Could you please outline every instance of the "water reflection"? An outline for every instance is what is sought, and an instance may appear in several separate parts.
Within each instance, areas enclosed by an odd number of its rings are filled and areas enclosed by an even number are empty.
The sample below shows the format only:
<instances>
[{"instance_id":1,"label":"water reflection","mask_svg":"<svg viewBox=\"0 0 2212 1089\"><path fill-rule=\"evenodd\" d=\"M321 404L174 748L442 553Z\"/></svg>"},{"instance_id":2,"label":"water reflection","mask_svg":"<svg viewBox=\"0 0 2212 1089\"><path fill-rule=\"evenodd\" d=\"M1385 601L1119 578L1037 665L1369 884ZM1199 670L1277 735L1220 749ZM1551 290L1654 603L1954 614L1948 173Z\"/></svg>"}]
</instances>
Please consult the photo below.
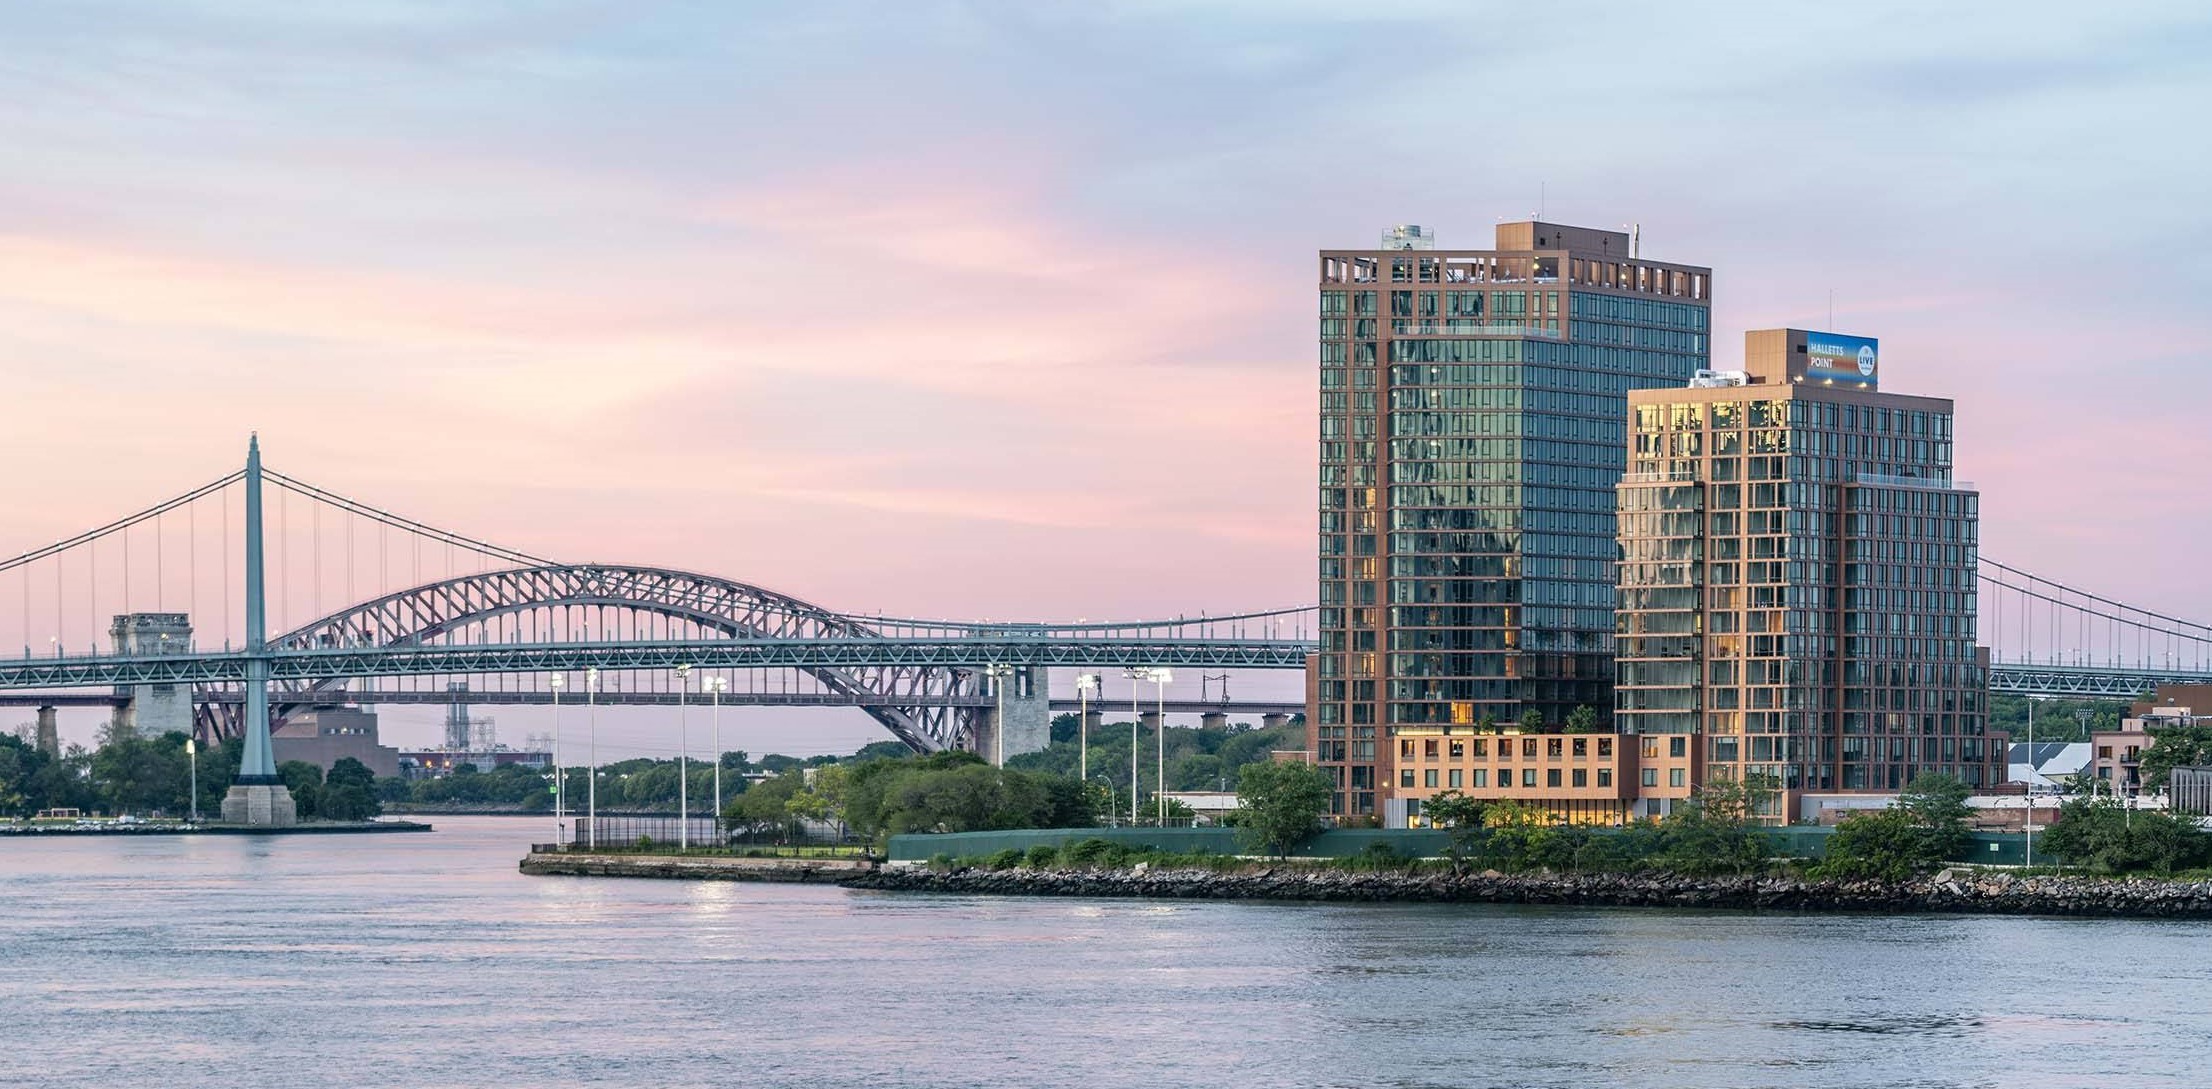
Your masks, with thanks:
<instances>
[{"instance_id":1,"label":"water reflection","mask_svg":"<svg viewBox=\"0 0 2212 1089\"><path fill-rule=\"evenodd\" d=\"M535 822L451 818L432 836L254 840L228 837L7 843L0 868L0 1010L38 1064L0 1075L52 1086L236 1086L324 1084L498 1086L578 1085L1165 1086L1985 1086L2018 1079L2060 1085L2193 1086L2183 1061L2207 1033L2202 924L1805 916L1424 905L1162 903L891 896L805 886L522 878L513 868ZM2092 953L2108 973L2053 972Z\"/></svg>"}]
</instances>

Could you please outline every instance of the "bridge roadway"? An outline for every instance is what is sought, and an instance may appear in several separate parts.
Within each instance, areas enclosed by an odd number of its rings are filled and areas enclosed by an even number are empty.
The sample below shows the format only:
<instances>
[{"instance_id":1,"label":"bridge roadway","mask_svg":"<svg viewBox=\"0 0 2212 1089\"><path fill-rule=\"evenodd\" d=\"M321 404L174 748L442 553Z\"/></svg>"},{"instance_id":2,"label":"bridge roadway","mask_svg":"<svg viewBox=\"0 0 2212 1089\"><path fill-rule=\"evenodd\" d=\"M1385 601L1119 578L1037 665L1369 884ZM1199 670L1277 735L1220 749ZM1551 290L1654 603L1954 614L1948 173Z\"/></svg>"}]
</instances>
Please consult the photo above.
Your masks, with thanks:
<instances>
[{"instance_id":1,"label":"bridge roadway","mask_svg":"<svg viewBox=\"0 0 2212 1089\"><path fill-rule=\"evenodd\" d=\"M553 701L549 691L351 690L323 695L324 700L359 706L549 706ZM863 707L892 705L894 701L833 692L784 693L770 692L723 692L719 701L725 707ZM1303 703L1277 700L1169 698L1164 707L1169 714L1215 713L1258 715L1303 713ZM129 693L16 691L0 691L0 707L116 707L130 703ZM711 697L694 690L685 701L672 691L641 692L601 691L596 703L605 706L708 707ZM897 698L898 706L992 708L996 700L990 695L918 693ZM195 692L194 703L236 705L244 703L241 689L216 689ZM1054 698L1049 701L1051 711L1078 711L1085 703L1075 698ZM1087 703L1093 712L1110 713L1128 701L1092 700ZM295 694L276 690L270 697L279 706L299 704ZM563 705L574 709L585 702L572 692L561 700ZM1139 709L1147 713L1158 709L1159 700L1143 699Z\"/></svg>"},{"instance_id":2,"label":"bridge roadway","mask_svg":"<svg viewBox=\"0 0 2212 1089\"><path fill-rule=\"evenodd\" d=\"M884 637L854 636L505 644L421 644L401 646L268 651L271 680L309 683L351 678L673 669L678 664L703 669L950 667L980 670L991 665L1063 667L1152 666L1259 669L1302 669L1315 644L1303 640L1009 633L1004 634ZM248 655L227 651L151 656L85 656L0 660L0 704L112 704L113 694L34 693L25 690L107 688L146 684L222 685L244 682ZM2001 663L1990 667L1991 690L1999 694L2133 700L2164 684L2212 684L2212 673L2168 668ZM943 706L983 706L968 696L940 696ZM471 692L469 703L508 702L488 692ZM393 693L388 702L437 702ZM838 696L843 705L865 705L861 700ZM640 703L657 702L652 694L636 694ZM731 694L728 702L739 706L743 694ZM913 694L898 701L919 706Z\"/></svg>"},{"instance_id":3,"label":"bridge roadway","mask_svg":"<svg viewBox=\"0 0 2212 1089\"><path fill-rule=\"evenodd\" d=\"M579 673L585 670L667 670L683 664L700 669L855 669L913 667L1077 667L1153 666L1258 669L1301 669L1315 645L1307 641L1272 639L1209 639L1107 635L1056 636L1035 634L901 637L848 636L505 644L418 644L405 646L268 650L264 655L272 681L316 682L342 678L519 673ZM0 690L85 688L153 684L215 684L244 682L249 656L240 651L142 656L92 656L0 660Z\"/></svg>"}]
</instances>

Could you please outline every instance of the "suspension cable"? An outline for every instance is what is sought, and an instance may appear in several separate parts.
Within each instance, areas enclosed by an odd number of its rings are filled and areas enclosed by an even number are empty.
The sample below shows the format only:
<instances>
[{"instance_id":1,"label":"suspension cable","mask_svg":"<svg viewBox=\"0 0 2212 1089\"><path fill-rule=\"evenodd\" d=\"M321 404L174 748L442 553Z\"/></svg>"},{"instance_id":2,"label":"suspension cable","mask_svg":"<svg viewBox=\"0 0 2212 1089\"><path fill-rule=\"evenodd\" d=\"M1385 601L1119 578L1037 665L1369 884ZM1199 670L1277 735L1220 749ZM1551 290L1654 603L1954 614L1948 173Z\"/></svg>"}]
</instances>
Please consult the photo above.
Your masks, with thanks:
<instances>
[{"instance_id":1,"label":"suspension cable","mask_svg":"<svg viewBox=\"0 0 2212 1089\"><path fill-rule=\"evenodd\" d=\"M560 566L555 561L448 531L373 507L367 504L288 477L264 468L264 477L302 496L385 525L444 543L450 547L458 546L486 556L522 566Z\"/></svg>"},{"instance_id":2,"label":"suspension cable","mask_svg":"<svg viewBox=\"0 0 2212 1089\"><path fill-rule=\"evenodd\" d=\"M242 470L134 514L30 552L0 561L0 571L5 571L99 539L219 490L243 478Z\"/></svg>"}]
</instances>

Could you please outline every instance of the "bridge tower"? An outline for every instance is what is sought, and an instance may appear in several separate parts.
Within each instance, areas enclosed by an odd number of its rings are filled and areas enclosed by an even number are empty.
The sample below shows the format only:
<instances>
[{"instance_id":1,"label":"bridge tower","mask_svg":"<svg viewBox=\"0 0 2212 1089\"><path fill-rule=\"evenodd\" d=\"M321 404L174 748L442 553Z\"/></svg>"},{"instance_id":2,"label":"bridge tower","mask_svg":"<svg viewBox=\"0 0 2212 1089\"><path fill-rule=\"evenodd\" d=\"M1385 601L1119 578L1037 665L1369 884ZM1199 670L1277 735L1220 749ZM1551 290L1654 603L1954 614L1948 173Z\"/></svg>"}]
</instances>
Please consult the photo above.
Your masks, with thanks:
<instances>
[{"instance_id":1,"label":"bridge tower","mask_svg":"<svg viewBox=\"0 0 2212 1089\"><path fill-rule=\"evenodd\" d=\"M245 684L244 751L239 772L221 806L225 822L282 828L297 823L296 804L276 771L270 734L268 690L271 669L266 640L263 539L262 472L257 435L250 442L244 479L245 507L246 680Z\"/></svg>"},{"instance_id":2,"label":"bridge tower","mask_svg":"<svg viewBox=\"0 0 2212 1089\"><path fill-rule=\"evenodd\" d=\"M149 739L172 731L190 734L194 726L191 686L175 684L147 684L119 687L116 694L127 701L116 709L115 725ZM114 616L110 631L112 649L117 655L131 657L184 654L192 651L192 630L187 613L132 613Z\"/></svg>"}]
</instances>

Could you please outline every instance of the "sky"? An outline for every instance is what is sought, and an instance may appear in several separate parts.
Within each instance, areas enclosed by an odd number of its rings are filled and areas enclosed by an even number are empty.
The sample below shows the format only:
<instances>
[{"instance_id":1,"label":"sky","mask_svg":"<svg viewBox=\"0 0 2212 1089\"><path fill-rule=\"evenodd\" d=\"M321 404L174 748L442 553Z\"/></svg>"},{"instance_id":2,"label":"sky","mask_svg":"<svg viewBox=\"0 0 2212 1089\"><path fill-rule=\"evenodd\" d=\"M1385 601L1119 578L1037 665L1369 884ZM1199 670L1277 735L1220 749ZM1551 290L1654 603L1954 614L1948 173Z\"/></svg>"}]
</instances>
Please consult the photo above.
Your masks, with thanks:
<instances>
[{"instance_id":1,"label":"sky","mask_svg":"<svg viewBox=\"0 0 2212 1089\"><path fill-rule=\"evenodd\" d=\"M1392 222L1433 225L1445 247L1483 247L1502 218L1640 227L1647 256L1714 267L1716 365L1734 362L1743 329L1795 324L1881 337L1887 389L1957 398L1959 475L1981 486L1985 555L2118 598L2212 619L2212 578L2198 559L2211 373L2202 326L2212 273L2203 117L2212 105L2212 16L2201 5L1326 2L467 3L87 2L0 5L0 369L7 391L0 554L31 548L231 470L256 430L274 467L317 484L539 555L698 568L852 611L1036 619L1235 611L1312 599L1314 251L1368 245Z\"/></svg>"}]
</instances>

